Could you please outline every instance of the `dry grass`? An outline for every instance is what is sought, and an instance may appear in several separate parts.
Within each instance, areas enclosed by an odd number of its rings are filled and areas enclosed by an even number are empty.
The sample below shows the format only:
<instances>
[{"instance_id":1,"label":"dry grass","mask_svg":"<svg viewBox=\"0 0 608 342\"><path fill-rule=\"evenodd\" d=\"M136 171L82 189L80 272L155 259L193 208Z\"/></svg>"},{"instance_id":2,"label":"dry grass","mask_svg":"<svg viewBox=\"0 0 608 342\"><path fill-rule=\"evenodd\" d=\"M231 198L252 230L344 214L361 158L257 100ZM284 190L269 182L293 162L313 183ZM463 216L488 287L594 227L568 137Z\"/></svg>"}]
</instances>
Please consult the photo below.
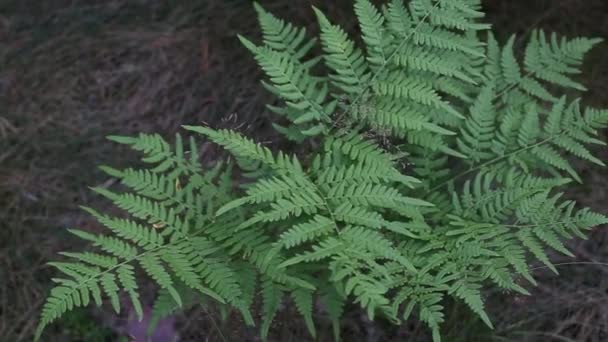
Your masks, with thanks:
<instances>
[{"instance_id":1,"label":"dry grass","mask_svg":"<svg viewBox=\"0 0 608 342\"><path fill-rule=\"evenodd\" d=\"M259 36L251 6L246 2L233 0L188 2L134 1L68 1L6 0L0 4L0 215L0 336L11 341L29 340L40 304L49 286L50 271L43 264L61 250L70 249L74 242L64 231L65 227L95 225L78 210L78 205L103 206L86 188L108 181L95 167L100 164L126 164L134 157L104 140L105 135L155 131L171 138L181 125L207 122L225 126L236 126L250 134L273 142L275 138L268 126L263 105L271 99L259 86L260 73L249 56L234 38L237 33ZM555 277L539 269L540 285L531 298L508 298L497 293L495 305L489 308L502 317L495 336L504 336L513 340L546 341L556 336L577 341L601 341L607 339L608 267L597 264L608 259L605 233L598 229L589 240L571 245L579 261L596 264L561 265L562 277ZM487 0L490 19L501 32L525 33L537 26L569 35L590 35L608 38L608 3L604 0ZM397 329L367 322L354 309L344 320L345 336L353 340L425 339L424 330L414 323ZM588 62L585 78L590 90L585 101L600 106L608 106L608 42L593 53ZM580 167L587 183L586 187L573 189L570 195L601 212L606 212L608 192L603 171L585 165ZM220 339L207 314L199 312L182 321L185 340ZM306 1L293 2L266 1L268 8L314 29L313 17ZM288 319L277 322L273 334L283 340L303 340L304 328ZM353 23L347 0L332 3L313 1L339 22ZM228 341L255 335L235 321L222 328ZM607 150L600 153L607 160ZM65 333L58 329L57 338ZM281 316L294 317L288 312Z\"/></svg>"}]
</instances>

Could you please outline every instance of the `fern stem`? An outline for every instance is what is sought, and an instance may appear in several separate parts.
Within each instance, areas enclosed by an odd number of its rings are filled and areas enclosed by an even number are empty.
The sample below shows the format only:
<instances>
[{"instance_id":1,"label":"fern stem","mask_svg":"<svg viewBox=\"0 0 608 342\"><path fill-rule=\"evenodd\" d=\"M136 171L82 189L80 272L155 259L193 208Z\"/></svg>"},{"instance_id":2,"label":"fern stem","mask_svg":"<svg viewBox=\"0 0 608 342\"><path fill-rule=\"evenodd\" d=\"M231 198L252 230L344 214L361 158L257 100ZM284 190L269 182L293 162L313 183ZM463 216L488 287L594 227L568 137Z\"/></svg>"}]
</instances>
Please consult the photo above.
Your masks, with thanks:
<instances>
[{"instance_id":1,"label":"fern stem","mask_svg":"<svg viewBox=\"0 0 608 342\"><path fill-rule=\"evenodd\" d=\"M319 196L323 201L323 204L330 216L330 217L334 224L334 228L339 237L340 234L340 230L339 230L336 217L333 211L329 205L329 203L327 199L323 193L320 190L317 185L308 178L308 175L305 175L306 179L314 186L315 190Z\"/></svg>"},{"instance_id":2,"label":"fern stem","mask_svg":"<svg viewBox=\"0 0 608 342\"><path fill-rule=\"evenodd\" d=\"M584 261L580 262L568 262L558 263L552 264L556 267L560 266L577 265L596 265L608 267L608 263L604 262ZM532 268L529 270L535 270L547 268L549 267L545 266L539 266L537 267Z\"/></svg>"},{"instance_id":3,"label":"fern stem","mask_svg":"<svg viewBox=\"0 0 608 342\"><path fill-rule=\"evenodd\" d=\"M475 167L473 167L454 176L434 187L429 190L426 194L427 195L460 178L480 169L501 161L512 156L528 150L542 145L564 134L565 130L560 133L552 136L534 144L521 148L509 153L493 159L483 163Z\"/></svg>"},{"instance_id":4,"label":"fern stem","mask_svg":"<svg viewBox=\"0 0 608 342\"><path fill-rule=\"evenodd\" d=\"M203 311L207 314L209 318L212 323L213 327L218 331L220 337L223 342L226 342L227 340L219 326L211 313L203 306L202 307Z\"/></svg>"},{"instance_id":5,"label":"fern stem","mask_svg":"<svg viewBox=\"0 0 608 342\"><path fill-rule=\"evenodd\" d=\"M520 84L518 83L514 83L509 85L508 86L496 95L494 96L493 101L500 98L508 92L512 90ZM535 73L532 71L526 71L526 72L522 77L522 79L524 79L529 76Z\"/></svg>"},{"instance_id":6,"label":"fern stem","mask_svg":"<svg viewBox=\"0 0 608 342\"><path fill-rule=\"evenodd\" d=\"M557 221L545 223L533 224L517 224L517 222L514 224L507 225L503 225L504 227L515 228L532 228L549 226L567 224L577 223L579 221L575 220L570 220L568 221Z\"/></svg>"}]
</instances>

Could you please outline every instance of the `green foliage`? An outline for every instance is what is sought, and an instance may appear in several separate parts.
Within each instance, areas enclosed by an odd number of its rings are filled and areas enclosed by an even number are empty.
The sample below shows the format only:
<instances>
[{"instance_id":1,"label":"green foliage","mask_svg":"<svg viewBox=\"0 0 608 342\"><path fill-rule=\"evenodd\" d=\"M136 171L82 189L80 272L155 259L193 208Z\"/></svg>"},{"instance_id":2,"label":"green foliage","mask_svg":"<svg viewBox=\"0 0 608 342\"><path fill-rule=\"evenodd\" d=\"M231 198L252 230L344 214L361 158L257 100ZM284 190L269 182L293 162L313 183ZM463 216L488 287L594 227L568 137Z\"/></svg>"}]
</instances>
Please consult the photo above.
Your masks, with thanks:
<instances>
[{"instance_id":1,"label":"green foliage","mask_svg":"<svg viewBox=\"0 0 608 342\"><path fill-rule=\"evenodd\" d=\"M288 124L274 124L287 138L311 145L310 155L290 155L261 145L235 131L188 125L183 127L225 148L247 178L240 188L232 186L231 163L220 163L206 171L199 165L196 141L190 137L188 149L178 134L173 146L157 135L142 134L137 137L110 137L143 153L147 168L120 170L103 166L103 170L122 181L123 191L92 189L128 214L128 218L114 217L84 207L108 232L100 235L71 228L76 236L92 242L95 252L62 254L69 260L50 263L62 273L42 310L37 338L48 324L73 308L107 300L120 312L120 296L126 293L141 316L137 273L144 273L160 287L153 322L188 304L217 305L222 312L236 308L250 326L256 323L250 310L257 295L261 301L261 335L264 339L284 300L290 299L315 337L315 303L321 303L333 324L334 337L339 340L339 322L346 302L358 303L372 319L378 315L398 324L414 314L431 328L434 341L439 341L446 297L463 303L489 327L493 327L484 305L483 288L488 285L528 295L523 279L535 286L530 264L536 259L556 272L546 248L571 256L565 242L607 222L608 218L563 199L559 188L580 177L570 163L571 156L604 166L591 152L590 145L606 144L597 138L597 131L608 125L608 111L581 107L580 100L560 95L564 88L581 92L586 89L574 79L585 54L600 40L580 38L570 40L534 30L525 49L522 63L514 50L515 36L501 46L483 22L480 1L470 0L394 0L380 10L367 0L355 0L354 10L361 29L362 48L316 7L323 56L308 57L317 40L306 37L306 31L273 16L255 3L263 33L261 46L239 36L269 79L262 84L282 102L269 108Z\"/></svg>"}]
</instances>

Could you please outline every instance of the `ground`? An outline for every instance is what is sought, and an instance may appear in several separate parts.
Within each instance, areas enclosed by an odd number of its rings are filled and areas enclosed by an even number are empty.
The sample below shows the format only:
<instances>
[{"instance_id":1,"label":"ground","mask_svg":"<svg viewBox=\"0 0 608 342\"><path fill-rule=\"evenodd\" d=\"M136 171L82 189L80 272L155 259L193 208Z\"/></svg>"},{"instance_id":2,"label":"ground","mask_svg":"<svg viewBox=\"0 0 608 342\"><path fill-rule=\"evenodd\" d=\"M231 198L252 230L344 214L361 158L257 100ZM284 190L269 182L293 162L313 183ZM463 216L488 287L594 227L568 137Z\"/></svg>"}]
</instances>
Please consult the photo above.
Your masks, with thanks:
<instances>
[{"instance_id":1,"label":"ground","mask_svg":"<svg viewBox=\"0 0 608 342\"><path fill-rule=\"evenodd\" d=\"M177 2L150 0L123 1L0 0L0 333L8 342L30 340L41 303L50 287L51 270L44 264L62 250L73 249L75 241L64 232L66 227L90 227L93 223L77 206L104 207L105 203L87 189L111 181L96 168L100 164L125 165L136 157L105 140L105 135L155 131L169 138L184 124L210 123L236 128L260 139L273 141L276 137L268 126L264 105L270 97L259 85L261 73L234 36L238 33L257 38L259 33L250 1L224 0ZM560 266L559 278L541 269L537 270L540 285L529 299L488 292L488 306L498 324L494 332L488 331L455 304L444 332L450 341L492 340L525 341L599 341L608 340L608 268L600 262L608 259L606 230L598 228L588 240L570 245L580 263ZM526 35L534 26L571 36L584 35L608 38L608 0L485 0L488 16L503 40L511 33ZM82 310L68 316L50 330L48 340L66 341L114 339L118 333L135 330L123 319L114 319L99 311ZM186 316L177 316L175 326L185 341L254 339L255 332L243 328L239 321L219 322L218 315L195 309ZM366 321L357 310L350 310L344 321L344 336L351 341L382 341L391 339L428 340L424 327L414 322L398 328ZM327 11L329 16L353 29L350 1L261 1L268 9L315 30L311 3ZM589 89L584 102L608 108L608 42L590 54L582 78ZM573 188L568 195L600 212L607 213L608 193L604 170L584 164L579 167L586 185ZM286 308L271 333L273 340L299 341L308 339L303 325L293 324L294 315ZM329 327L321 327L321 340L329 340ZM608 149L600 152L600 159L608 160Z\"/></svg>"}]
</instances>

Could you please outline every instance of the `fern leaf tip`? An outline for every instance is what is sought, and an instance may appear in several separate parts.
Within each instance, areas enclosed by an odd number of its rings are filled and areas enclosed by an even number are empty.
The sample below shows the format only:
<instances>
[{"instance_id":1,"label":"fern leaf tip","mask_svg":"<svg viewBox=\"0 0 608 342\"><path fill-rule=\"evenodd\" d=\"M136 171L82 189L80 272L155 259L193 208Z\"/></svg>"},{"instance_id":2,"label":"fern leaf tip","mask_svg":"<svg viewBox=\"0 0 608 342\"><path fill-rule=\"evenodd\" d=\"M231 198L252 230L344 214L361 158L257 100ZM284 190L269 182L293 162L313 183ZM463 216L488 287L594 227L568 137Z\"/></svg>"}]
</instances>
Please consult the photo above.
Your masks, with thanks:
<instances>
[{"instance_id":1,"label":"fern leaf tip","mask_svg":"<svg viewBox=\"0 0 608 342\"><path fill-rule=\"evenodd\" d=\"M258 47L255 44L245 37L239 34L237 34L237 37L242 44L249 50L254 53L258 51Z\"/></svg>"},{"instance_id":2,"label":"fern leaf tip","mask_svg":"<svg viewBox=\"0 0 608 342\"><path fill-rule=\"evenodd\" d=\"M127 136L109 135L105 137L107 139L114 142L121 144L132 144L135 142L136 138Z\"/></svg>"}]
</instances>

